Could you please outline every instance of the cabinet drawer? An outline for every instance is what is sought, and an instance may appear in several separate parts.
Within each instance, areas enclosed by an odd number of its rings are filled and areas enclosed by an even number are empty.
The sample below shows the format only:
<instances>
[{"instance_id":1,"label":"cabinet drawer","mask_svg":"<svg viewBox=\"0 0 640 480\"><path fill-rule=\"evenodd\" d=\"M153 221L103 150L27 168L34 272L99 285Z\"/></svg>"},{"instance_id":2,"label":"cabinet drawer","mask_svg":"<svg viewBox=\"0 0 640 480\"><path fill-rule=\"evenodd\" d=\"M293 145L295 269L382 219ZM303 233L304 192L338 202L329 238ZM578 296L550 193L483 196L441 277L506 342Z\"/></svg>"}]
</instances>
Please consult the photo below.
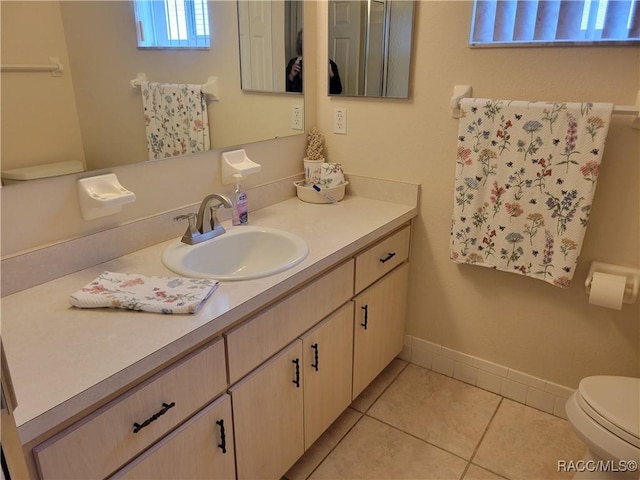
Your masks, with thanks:
<instances>
[{"instance_id":1,"label":"cabinet drawer","mask_svg":"<svg viewBox=\"0 0 640 480\"><path fill-rule=\"evenodd\" d=\"M334 269L282 301L269 308L226 334L230 383L234 383L291 342L296 338L346 302L350 300L353 294L353 259Z\"/></svg>"},{"instance_id":2,"label":"cabinet drawer","mask_svg":"<svg viewBox=\"0 0 640 480\"><path fill-rule=\"evenodd\" d=\"M219 339L174 364L74 425L35 448L34 455L42 478L73 478L82 479L103 478L113 472L210 401L226 388L226 371L224 345L223 340Z\"/></svg>"},{"instance_id":3,"label":"cabinet drawer","mask_svg":"<svg viewBox=\"0 0 640 480\"><path fill-rule=\"evenodd\" d=\"M122 479L132 480L139 479L168 480L207 479L212 480L219 479L223 480L236 478L231 403L230 395L224 395L182 425L116 474L109 480Z\"/></svg>"},{"instance_id":4,"label":"cabinet drawer","mask_svg":"<svg viewBox=\"0 0 640 480\"><path fill-rule=\"evenodd\" d=\"M407 226L364 251L356 257L356 268L355 293L357 294L390 271L398 265L408 259L410 239L410 226Z\"/></svg>"}]
</instances>

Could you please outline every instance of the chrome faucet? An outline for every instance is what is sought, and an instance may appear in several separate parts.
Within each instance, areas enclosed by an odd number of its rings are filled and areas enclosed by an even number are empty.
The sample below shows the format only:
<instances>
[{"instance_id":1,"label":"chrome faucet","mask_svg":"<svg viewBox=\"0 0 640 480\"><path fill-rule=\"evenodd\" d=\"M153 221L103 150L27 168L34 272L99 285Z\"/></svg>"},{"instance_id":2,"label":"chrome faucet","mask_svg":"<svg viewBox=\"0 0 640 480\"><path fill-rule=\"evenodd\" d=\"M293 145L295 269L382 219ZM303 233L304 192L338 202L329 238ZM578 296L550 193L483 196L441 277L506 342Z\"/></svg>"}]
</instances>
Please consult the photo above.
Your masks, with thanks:
<instances>
[{"instance_id":1,"label":"chrome faucet","mask_svg":"<svg viewBox=\"0 0 640 480\"><path fill-rule=\"evenodd\" d=\"M181 240L184 243L192 245L214 238L225 233L225 229L219 222L217 218L217 209L221 207L230 208L234 207L231 201L227 196L220 194L214 193L205 197L200 205L197 215L193 213L182 215L175 217L175 221L186 219L188 220L189 225ZM214 200L218 203L213 204Z\"/></svg>"}]
</instances>

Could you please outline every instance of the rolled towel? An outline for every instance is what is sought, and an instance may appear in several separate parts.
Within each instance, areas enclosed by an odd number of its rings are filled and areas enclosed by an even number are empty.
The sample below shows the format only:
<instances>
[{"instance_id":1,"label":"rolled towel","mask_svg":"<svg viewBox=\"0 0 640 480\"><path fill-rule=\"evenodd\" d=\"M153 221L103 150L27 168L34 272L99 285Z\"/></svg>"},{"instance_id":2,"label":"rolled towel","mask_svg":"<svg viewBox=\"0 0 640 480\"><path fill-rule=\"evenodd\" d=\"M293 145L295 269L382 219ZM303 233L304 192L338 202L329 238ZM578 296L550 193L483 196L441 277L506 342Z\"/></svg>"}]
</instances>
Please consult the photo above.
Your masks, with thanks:
<instances>
[{"instance_id":1,"label":"rolled towel","mask_svg":"<svg viewBox=\"0 0 640 480\"><path fill-rule=\"evenodd\" d=\"M343 169L341 164L337 163L323 163L321 167L320 178L319 185L323 187L334 187L345 183Z\"/></svg>"},{"instance_id":2,"label":"rolled towel","mask_svg":"<svg viewBox=\"0 0 640 480\"><path fill-rule=\"evenodd\" d=\"M151 277L135 274L117 273L105 271L97 278L70 296L70 304L75 307L82 308L112 308L168 314L195 314L200 307L218 287L218 281L210 279L199 279L176 277Z\"/></svg>"}]
</instances>

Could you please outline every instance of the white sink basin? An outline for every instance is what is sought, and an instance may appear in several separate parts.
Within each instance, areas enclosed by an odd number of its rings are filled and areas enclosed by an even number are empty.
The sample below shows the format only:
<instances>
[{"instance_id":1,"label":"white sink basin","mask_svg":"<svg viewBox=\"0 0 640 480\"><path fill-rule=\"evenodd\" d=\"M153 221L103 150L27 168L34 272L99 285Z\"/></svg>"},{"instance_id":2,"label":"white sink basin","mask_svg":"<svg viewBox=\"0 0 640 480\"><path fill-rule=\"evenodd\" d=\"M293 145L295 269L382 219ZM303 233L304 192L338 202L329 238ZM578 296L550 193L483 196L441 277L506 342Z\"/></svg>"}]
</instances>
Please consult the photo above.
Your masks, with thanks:
<instances>
[{"instance_id":1,"label":"white sink basin","mask_svg":"<svg viewBox=\"0 0 640 480\"><path fill-rule=\"evenodd\" d=\"M244 280L264 277L284 271L302 262L308 254L308 247L305 241L298 236L285 231L264 227L246 226L231 227L222 235L195 245L187 245L178 240L169 244L162 254L162 262L169 269L183 276L199 278L211 278L221 280Z\"/></svg>"}]
</instances>

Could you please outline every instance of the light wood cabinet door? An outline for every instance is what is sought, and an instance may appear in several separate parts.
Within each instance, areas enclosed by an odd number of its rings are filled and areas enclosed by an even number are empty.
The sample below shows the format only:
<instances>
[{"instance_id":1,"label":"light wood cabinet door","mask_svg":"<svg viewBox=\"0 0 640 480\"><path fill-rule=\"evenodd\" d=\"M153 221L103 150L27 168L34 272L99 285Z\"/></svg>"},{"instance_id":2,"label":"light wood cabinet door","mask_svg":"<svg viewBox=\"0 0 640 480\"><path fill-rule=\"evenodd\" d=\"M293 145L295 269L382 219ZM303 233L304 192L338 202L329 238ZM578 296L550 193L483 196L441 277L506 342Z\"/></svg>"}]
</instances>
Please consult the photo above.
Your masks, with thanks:
<instances>
[{"instance_id":1,"label":"light wood cabinet door","mask_svg":"<svg viewBox=\"0 0 640 480\"><path fill-rule=\"evenodd\" d=\"M228 395L223 395L171 434L115 475L111 479L152 479L156 480L193 479L235 479L235 465L231 400Z\"/></svg>"},{"instance_id":2,"label":"light wood cabinet door","mask_svg":"<svg viewBox=\"0 0 640 480\"><path fill-rule=\"evenodd\" d=\"M233 407L237 473L238 479L279 479L304 452L303 413L302 342L299 339L230 389Z\"/></svg>"},{"instance_id":3,"label":"light wood cabinet door","mask_svg":"<svg viewBox=\"0 0 640 480\"><path fill-rule=\"evenodd\" d=\"M303 344L304 382L304 420L305 450L309 448L313 443L351 403L353 327L353 305L351 301L322 322L315 328L302 337Z\"/></svg>"},{"instance_id":4,"label":"light wood cabinet door","mask_svg":"<svg viewBox=\"0 0 640 480\"><path fill-rule=\"evenodd\" d=\"M353 398L354 400L364 389L393 359L402 349L405 326L406 298L409 265L405 263L363 292L354 299L355 306L354 319L354 349Z\"/></svg>"}]
</instances>

